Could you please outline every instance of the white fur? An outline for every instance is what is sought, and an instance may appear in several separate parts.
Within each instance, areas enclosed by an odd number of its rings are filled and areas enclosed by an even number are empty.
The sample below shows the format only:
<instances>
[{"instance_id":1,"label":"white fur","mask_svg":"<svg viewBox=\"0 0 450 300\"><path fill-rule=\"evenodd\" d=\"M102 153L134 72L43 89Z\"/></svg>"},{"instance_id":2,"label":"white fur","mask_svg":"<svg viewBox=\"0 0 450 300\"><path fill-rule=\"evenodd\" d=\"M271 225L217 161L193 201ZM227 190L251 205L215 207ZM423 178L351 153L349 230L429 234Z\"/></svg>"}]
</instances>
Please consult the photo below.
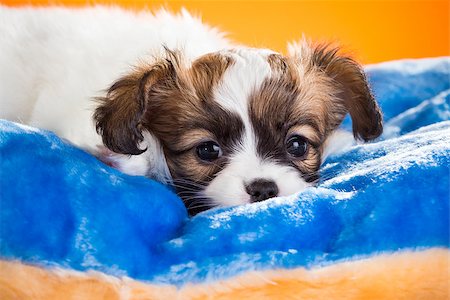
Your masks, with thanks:
<instances>
[{"instance_id":1,"label":"white fur","mask_svg":"<svg viewBox=\"0 0 450 300\"><path fill-rule=\"evenodd\" d=\"M160 141L148 131L143 132L144 139L139 146L140 149L147 149L147 151L140 155L124 155L112 152L101 145L98 151L99 155L104 162L130 175L144 175L164 183L168 183L171 182L171 177Z\"/></svg>"},{"instance_id":2,"label":"white fur","mask_svg":"<svg viewBox=\"0 0 450 300\"><path fill-rule=\"evenodd\" d=\"M91 115L95 106L94 97L103 95L105 90L116 80L127 72L141 60L148 61L161 53L162 45L175 49L183 49L183 56L190 61L204 54L222 49L229 44L222 33L203 24L200 19L193 17L184 10L177 16L162 10L154 14L143 12L137 14L116 8L99 7L78 9L52 8L23 8L17 9L0 6L0 79L0 117L34 126L51 130L78 146L82 147L95 154L102 143L95 130ZM148 134L149 140L143 142L152 146L152 151L147 151L141 156L127 156L115 154L114 159L121 170L132 175L148 175L148 167L166 176L169 172L161 166L161 152Z\"/></svg>"},{"instance_id":3,"label":"white fur","mask_svg":"<svg viewBox=\"0 0 450 300\"><path fill-rule=\"evenodd\" d=\"M255 149L246 149L244 148L230 159L229 165L220 172L216 176L207 187L204 192L206 196L213 200L215 205L222 206L237 205L250 203L250 196L246 193L245 186L249 184L256 179L261 179L272 180L277 184L279 191L278 196L287 196L299 191L311 185L303 180L300 176L297 170L291 167L260 159L256 154Z\"/></svg>"}]
</instances>

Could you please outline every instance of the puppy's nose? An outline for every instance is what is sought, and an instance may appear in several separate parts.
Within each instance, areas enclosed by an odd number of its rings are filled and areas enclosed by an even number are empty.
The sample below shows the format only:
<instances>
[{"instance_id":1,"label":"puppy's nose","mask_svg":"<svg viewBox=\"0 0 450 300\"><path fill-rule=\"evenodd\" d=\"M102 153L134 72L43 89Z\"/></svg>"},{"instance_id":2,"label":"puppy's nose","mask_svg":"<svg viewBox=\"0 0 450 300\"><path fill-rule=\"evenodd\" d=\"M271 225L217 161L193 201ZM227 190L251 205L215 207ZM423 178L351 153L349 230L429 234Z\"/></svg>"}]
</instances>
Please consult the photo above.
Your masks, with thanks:
<instances>
[{"instance_id":1,"label":"puppy's nose","mask_svg":"<svg viewBox=\"0 0 450 300\"><path fill-rule=\"evenodd\" d=\"M257 179L250 183L251 184L246 185L246 191L250 196L251 202L259 202L277 196L279 191L277 186L275 182L271 180L261 179Z\"/></svg>"}]
</instances>

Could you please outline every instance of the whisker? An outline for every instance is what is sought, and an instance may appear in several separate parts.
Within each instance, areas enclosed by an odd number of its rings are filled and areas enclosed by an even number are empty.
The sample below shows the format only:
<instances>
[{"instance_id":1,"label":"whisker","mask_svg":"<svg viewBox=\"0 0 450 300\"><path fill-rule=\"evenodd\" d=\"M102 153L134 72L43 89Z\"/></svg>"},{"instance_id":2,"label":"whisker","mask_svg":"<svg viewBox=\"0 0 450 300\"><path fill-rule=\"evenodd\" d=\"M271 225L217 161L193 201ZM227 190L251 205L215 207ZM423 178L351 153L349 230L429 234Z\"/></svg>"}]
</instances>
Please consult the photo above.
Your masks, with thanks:
<instances>
[{"instance_id":1,"label":"whisker","mask_svg":"<svg viewBox=\"0 0 450 300\"><path fill-rule=\"evenodd\" d=\"M188 209L191 210L201 208L206 208L204 207L211 208L213 207L209 205L204 204L206 205L201 205L189 207Z\"/></svg>"},{"instance_id":2,"label":"whisker","mask_svg":"<svg viewBox=\"0 0 450 300\"><path fill-rule=\"evenodd\" d=\"M185 191L189 191L194 192L198 191L200 189L197 187L191 187L184 185L172 185L173 187L178 188L181 190Z\"/></svg>"},{"instance_id":3,"label":"whisker","mask_svg":"<svg viewBox=\"0 0 450 300\"><path fill-rule=\"evenodd\" d=\"M175 178L174 183L185 184L196 186L202 186L206 183L202 182L198 182L186 179L185 179L179 178L181 179L176 179Z\"/></svg>"},{"instance_id":4,"label":"whisker","mask_svg":"<svg viewBox=\"0 0 450 300\"><path fill-rule=\"evenodd\" d=\"M195 182L187 180L182 180L184 181L179 180L172 182L172 186L179 188L186 189L196 190L200 189L204 189L206 186L206 184L202 183Z\"/></svg>"}]
</instances>

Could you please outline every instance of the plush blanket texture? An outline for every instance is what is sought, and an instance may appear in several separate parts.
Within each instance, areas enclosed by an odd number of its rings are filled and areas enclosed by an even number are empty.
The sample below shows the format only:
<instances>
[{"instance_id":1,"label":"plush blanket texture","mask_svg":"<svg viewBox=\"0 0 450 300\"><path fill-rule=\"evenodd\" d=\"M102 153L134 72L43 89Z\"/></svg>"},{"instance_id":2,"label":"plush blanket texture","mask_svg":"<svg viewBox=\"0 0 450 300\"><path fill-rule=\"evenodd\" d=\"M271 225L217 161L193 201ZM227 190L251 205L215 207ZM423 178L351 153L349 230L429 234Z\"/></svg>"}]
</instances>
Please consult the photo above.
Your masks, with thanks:
<instances>
[{"instance_id":1,"label":"plush blanket texture","mask_svg":"<svg viewBox=\"0 0 450 300\"><path fill-rule=\"evenodd\" d=\"M447 299L449 295L449 262L450 68L450 58L397 61L368 66L366 70L374 92L384 112L385 130L380 140L370 144L351 145L328 158L323 166L321 183L298 194L243 206L210 210L189 219L181 201L169 188L145 178L125 175L103 164L90 155L67 144L52 133L5 121L0 121L0 186L1 196L0 219L0 295L2 299L45 298L80 295L111 298L138 299L175 297L188 298L212 298L291 296L316 299L339 298L406 298ZM350 120L345 120L342 129L350 129Z\"/></svg>"}]
</instances>

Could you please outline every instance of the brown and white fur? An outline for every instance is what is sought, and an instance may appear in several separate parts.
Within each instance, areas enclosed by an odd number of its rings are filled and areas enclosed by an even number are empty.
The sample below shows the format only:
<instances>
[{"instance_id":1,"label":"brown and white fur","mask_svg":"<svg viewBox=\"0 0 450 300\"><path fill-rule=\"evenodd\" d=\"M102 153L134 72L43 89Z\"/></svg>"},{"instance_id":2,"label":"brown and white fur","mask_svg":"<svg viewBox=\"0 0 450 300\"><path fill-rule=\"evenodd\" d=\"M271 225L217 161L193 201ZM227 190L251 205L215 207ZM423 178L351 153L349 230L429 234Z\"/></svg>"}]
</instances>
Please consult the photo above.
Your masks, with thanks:
<instances>
[{"instance_id":1,"label":"brown and white fur","mask_svg":"<svg viewBox=\"0 0 450 300\"><path fill-rule=\"evenodd\" d=\"M348 112L352 118L354 136L365 141L378 137L382 131L382 117L360 65L331 46L313 44L305 41L291 45L287 56L268 50L230 45L219 32L206 26L185 12L177 17L161 11L158 15L144 14L137 16L115 9L96 8L72 11L62 9L31 11L21 11L2 8L0 14L7 30L15 31L12 37L0 38L0 46L8 46L10 59L0 59L0 63L13 67L11 72L0 68L0 78L7 78L0 91L0 100L10 107L0 116L53 130L58 134L129 174L148 176L174 185L192 213L216 206L238 205L292 194L316 183L326 142ZM48 42L36 42L40 48L27 53L10 39L33 38L28 32L24 33L9 25L31 16ZM95 32L91 35L74 28L86 21ZM74 45L64 37L68 30L78 44ZM57 31L48 24L52 22L61 22ZM14 90L22 79L21 91ZM110 85L104 95L98 92ZM10 63L15 58L20 66ZM110 36L114 32L122 36Z\"/></svg>"}]
</instances>

